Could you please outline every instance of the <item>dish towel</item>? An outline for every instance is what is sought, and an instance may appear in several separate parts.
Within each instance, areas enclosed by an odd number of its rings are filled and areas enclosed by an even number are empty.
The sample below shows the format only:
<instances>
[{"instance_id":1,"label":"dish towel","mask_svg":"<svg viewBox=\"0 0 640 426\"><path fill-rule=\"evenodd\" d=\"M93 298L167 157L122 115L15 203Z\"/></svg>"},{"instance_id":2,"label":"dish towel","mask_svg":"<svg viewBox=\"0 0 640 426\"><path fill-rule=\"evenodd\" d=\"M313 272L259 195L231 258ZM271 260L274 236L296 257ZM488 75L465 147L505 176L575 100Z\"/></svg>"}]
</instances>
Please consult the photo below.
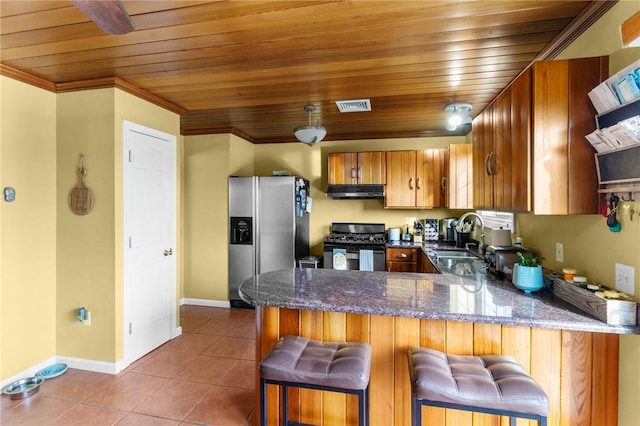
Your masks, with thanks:
<instances>
[{"instance_id":1,"label":"dish towel","mask_svg":"<svg viewBox=\"0 0 640 426\"><path fill-rule=\"evenodd\" d=\"M373 271L373 251L364 249L359 251L359 271Z\"/></svg>"},{"instance_id":2,"label":"dish towel","mask_svg":"<svg viewBox=\"0 0 640 426\"><path fill-rule=\"evenodd\" d=\"M346 270L347 268L346 249L340 249L337 248L333 249L333 269L338 270Z\"/></svg>"}]
</instances>

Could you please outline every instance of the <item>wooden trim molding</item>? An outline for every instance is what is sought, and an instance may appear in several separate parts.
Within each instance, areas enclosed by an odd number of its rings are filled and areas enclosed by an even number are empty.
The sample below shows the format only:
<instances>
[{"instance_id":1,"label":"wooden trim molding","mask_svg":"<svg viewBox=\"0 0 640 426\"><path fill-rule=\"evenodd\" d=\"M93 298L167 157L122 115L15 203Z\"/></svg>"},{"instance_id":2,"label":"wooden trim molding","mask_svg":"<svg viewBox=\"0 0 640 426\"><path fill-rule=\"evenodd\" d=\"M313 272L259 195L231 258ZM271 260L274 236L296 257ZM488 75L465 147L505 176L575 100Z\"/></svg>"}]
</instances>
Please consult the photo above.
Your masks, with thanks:
<instances>
[{"instance_id":1,"label":"wooden trim molding","mask_svg":"<svg viewBox=\"0 0 640 426\"><path fill-rule=\"evenodd\" d=\"M184 136L209 135L214 134L232 134L239 137L244 139L249 142L255 144L256 140L252 137L246 133L239 130L235 128L205 128L201 129L181 129L181 134Z\"/></svg>"},{"instance_id":2,"label":"wooden trim molding","mask_svg":"<svg viewBox=\"0 0 640 426\"><path fill-rule=\"evenodd\" d=\"M588 28L614 6L619 0L609 0L605 1L590 2L581 13L572 20L545 48L534 60L533 62L537 61L552 60L558 55L570 44L582 34Z\"/></svg>"},{"instance_id":3,"label":"wooden trim molding","mask_svg":"<svg viewBox=\"0 0 640 426\"><path fill-rule=\"evenodd\" d=\"M175 113L180 115L186 113L187 110L145 90L140 88L121 78L117 77L106 77L97 79L60 83L55 84L57 93L58 93L114 87Z\"/></svg>"},{"instance_id":4,"label":"wooden trim molding","mask_svg":"<svg viewBox=\"0 0 640 426\"><path fill-rule=\"evenodd\" d=\"M54 83L44 79L0 63L0 75L8 77L55 93L59 93L115 87L158 106L180 115L185 114L187 110L145 90L140 88L125 80L118 77L110 77L79 81L60 83Z\"/></svg>"},{"instance_id":5,"label":"wooden trim molding","mask_svg":"<svg viewBox=\"0 0 640 426\"><path fill-rule=\"evenodd\" d=\"M56 92L55 84L49 81L44 79L25 72L0 63L0 75L1 75L29 84L51 92Z\"/></svg>"}]
</instances>

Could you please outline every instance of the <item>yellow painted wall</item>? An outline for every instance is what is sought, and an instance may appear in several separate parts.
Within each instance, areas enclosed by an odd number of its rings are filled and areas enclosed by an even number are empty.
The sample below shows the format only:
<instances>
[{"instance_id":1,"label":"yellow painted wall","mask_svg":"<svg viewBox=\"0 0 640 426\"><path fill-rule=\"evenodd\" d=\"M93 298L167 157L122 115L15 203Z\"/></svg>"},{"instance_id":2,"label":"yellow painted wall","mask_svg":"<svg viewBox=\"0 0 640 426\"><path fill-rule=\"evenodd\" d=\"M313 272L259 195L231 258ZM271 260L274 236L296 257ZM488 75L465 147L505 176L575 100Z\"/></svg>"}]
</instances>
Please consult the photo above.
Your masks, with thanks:
<instances>
[{"instance_id":1,"label":"yellow painted wall","mask_svg":"<svg viewBox=\"0 0 640 426\"><path fill-rule=\"evenodd\" d=\"M113 88L65 93L57 95L58 111L57 153L58 175L58 212L57 325L57 355L104 361L115 361L115 282L115 236L114 137L114 103ZM84 166L87 170L86 185L94 193L94 208L89 214L80 216L71 211L67 202L70 191L78 184L79 159L81 152L84 156ZM76 309L82 306L92 313L92 326L84 326L76 321Z\"/></svg>"},{"instance_id":2,"label":"yellow painted wall","mask_svg":"<svg viewBox=\"0 0 640 426\"><path fill-rule=\"evenodd\" d=\"M183 297L220 301L228 301L228 176L233 175L253 176L254 152L254 145L232 134L185 136L184 151L184 219L185 247L184 288Z\"/></svg>"},{"instance_id":3,"label":"yellow painted wall","mask_svg":"<svg viewBox=\"0 0 640 426\"><path fill-rule=\"evenodd\" d=\"M58 210L57 327L57 355L109 362L123 360L123 312L122 250L123 244L122 229L122 120L127 120L175 135L179 135L179 119L177 115L116 89L111 88L59 94L57 117ZM78 182L78 164L80 153L84 154L84 166L88 170L86 184L94 193L94 209L83 217L73 214L68 207L68 194ZM75 320L76 308L83 306L92 313L92 326L83 326Z\"/></svg>"},{"instance_id":4,"label":"yellow painted wall","mask_svg":"<svg viewBox=\"0 0 640 426\"><path fill-rule=\"evenodd\" d=\"M56 237L56 94L5 77L0 75L0 188L11 186L16 189L16 200L10 203L0 200L0 381L56 355L56 303Z\"/></svg>"}]
</instances>

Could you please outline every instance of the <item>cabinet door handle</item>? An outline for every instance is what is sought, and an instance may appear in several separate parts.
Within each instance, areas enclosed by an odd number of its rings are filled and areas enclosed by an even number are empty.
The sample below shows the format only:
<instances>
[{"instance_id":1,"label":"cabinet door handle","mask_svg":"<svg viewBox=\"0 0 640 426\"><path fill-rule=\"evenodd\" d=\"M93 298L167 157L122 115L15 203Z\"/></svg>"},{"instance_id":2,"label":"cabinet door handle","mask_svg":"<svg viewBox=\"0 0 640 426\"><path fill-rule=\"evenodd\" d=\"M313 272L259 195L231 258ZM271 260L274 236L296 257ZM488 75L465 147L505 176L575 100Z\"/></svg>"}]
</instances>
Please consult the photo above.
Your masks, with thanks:
<instances>
[{"instance_id":1,"label":"cabinet door handle","mask_svg":"<svg viewBox=\"0 0 640 426\"><path fill-rule=\"evenodd\" d=\"M497 154L494 152L492 152L491 155L491 162L490 167L491 171L491 175L495 175L497 172Z\"/></svg>"},{"instance_id":2,"label":"cabinet door handle","mask_svg":"<svg viewBox=\"0 0 640 426\"><path fill-rule=\"evenodd\" d=\"M416 180L417 185L417 189L421 189L421 178L417 178L417 182Z\"/></svg>"},{"instance_id":3,"label":"cabinet door handle","mask_svg":"<svg viewBox=\"0 0 640 426\"><path fill-rule=\"evenodd\" d=\"M398 255L397 253L397 258L407 258L407 254L405 253L399 253Z\"/></svg>"},{"instance_id":4,"label":"cabinet door handle","mask_svg":"<svg viewBox=\"0 0 640 426\"><path fill-rule=\"evenodd\" d=\"M362 169L359 167L357 170L357 177L359 181L362 177Z\"/></svg>"},{"instance_id":5,"label":"cabinet door handle","mask_svg":"<svg viewBox=\"0 0 640 426\"><path fill-rule=\"evenodd\" d=\"M414 189L413 178L410 178L409 183L409 187L412 191Z\"/></svg>"},{"instance_id":6,"label":"cabinet door handle","mask_svg":"<svg viewBox=\"0 0 640 426\"><path fill-rule=\"evenodd\" d=\"M351 178L354 179L356 178L356 170L357 169L353 168L351 170Z\"/></svg>"},{"instance_id":7,"label":"cabinet door handle","mask_svg":"<svg viewBox=\"0 0 640 426\"><path fill-rule=\"evenodd\" d=\"M491 176L491 173L489 164L492 153L491 153L487 155L485 159L485 171L487 176Z\"/></svg>"},{"instance_id":8,"label":"cabinet door handle","mask_svg":"<svg viewBox=\"0 0 640 426\"><path fill-rule=\"evenodd\" d=\"M445 177L443 177L441 181L441 190L442 194L445 194L446 192L447 182L447 178Z\"/></svg>"}]
</instances>

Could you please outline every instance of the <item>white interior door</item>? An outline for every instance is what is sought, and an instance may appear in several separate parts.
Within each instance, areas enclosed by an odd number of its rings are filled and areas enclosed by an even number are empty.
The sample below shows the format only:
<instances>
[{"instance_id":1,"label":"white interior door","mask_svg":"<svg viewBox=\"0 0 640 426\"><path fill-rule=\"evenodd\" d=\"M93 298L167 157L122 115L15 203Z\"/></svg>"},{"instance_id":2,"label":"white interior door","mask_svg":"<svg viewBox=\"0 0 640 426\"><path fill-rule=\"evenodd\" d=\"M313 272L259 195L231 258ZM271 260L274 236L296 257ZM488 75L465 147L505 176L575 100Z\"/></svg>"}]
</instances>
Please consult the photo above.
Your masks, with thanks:
<instances>
[{"instance_id":1,"label":"white interior door","mask_svg":"<svg viewBox=\"0 0 640 426\"><path fill-rule=\"evenodd\" d=\"M175 136L124 121L124 132L124 267L125 350L125 362L132 362L174 337L176 326L176 194L176 140Z\"/></svg>"}]
</instances>

